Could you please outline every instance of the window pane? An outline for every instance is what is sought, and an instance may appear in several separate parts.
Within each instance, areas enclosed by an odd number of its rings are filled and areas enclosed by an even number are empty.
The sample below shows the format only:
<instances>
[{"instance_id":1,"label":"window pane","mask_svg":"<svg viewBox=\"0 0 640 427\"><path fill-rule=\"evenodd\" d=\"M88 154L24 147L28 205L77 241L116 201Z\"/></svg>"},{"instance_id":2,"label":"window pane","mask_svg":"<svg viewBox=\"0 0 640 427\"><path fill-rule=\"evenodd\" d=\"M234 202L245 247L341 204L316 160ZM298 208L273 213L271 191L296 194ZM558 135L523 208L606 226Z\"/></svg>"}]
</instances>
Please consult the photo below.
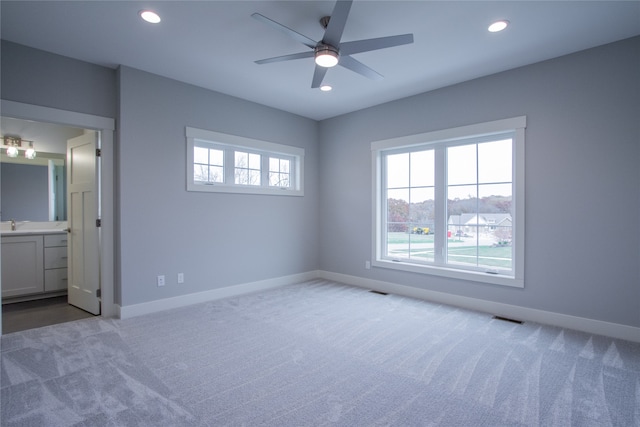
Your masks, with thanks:
<instances>
[{"instance_id":1,"label":"window pane","mask_svg":"<svg viewBox=\"0 0 640 427\"><path fill-rule=\"evenodd\" d=\"M386 188L403 188L409 186L409 153L404 153L386 156L386 179L387 183Z\"/></svg>"},{"instance_id":2,"label":"window pane","mask_svg":"<svg viewBox=\"0 0 640 427\"><path fill-rule=\"evenodd\" d=\"M247 168L248 166L248 154L249 153L236 151L235 154L235 167L238 168Z\"/></svg>"},{"instance_id":3,"label":"window pane","mask_svg":"<svg viewBox=\"0 0 640 427\"><path fill-rule=\"evenodd\" d=\"M387 229L387 234L386 238L387 246L385 251L385 255L394 258L408 258L409 248L409 242L407 230L409 226L405 223L389 223Z\"/></svg>"},{"instance_id":4,"label":"window pane","mask_svg":"<svg viewBox=\"0 0 640 427\"><path fill-rule=\"evenodd\" d=\"M209 169L209 182L213 182L222 183L224 182L224 168L220 166L210 166Z\"/></svg>"},{"instance_id":5,"label":"window pane","mask_svg":"<svg viewBox=\"0 0 640 427\"><path fill-rule=\"evenodd\" d=\"M413 187L432 186L435 184L434 179L434 151L431 150L415 152L410 154L410 186Z\"/></svg>"},{"instance_id":6,"label":"window pane","mask_svg":"<svg viewBox=\"0 0 640 427\"><path fill-rule=\"evenodd\" d=\"M289 185L289 175L284 173L279 173L271 172L269 175L269 185L271 186L284 187L288 187Z\"/></svg>"},{"instance_id":7,"label":"window pane","mask_svg":"<svg viewBox=\"0 0 640 427\"><path fill-rule=\"evenodd\" d=\"M512 139L498 141L478 144L478 177L480 183L512 182Z\"/></svg>"},{"instance_id":8,"label":"window pane","mask_svg":"<svg viewBox=\"0 0 640 427\"><path fill-rule=\"evenodd\" d=\"M208 149L201 147L196 147L198 146L194 147L194 163L207 164L208 164L209 161L208 156Z\"/></svg>"},{"instance_id":9,"label":"window pane","mask_svg":"<svg viewBox=\"0 0 640 427\"><path fill-rule=\"evenodd\" d=\"M434 197L435 191L432 186L427 188L410 188L411 201L409 214L411 223L410 227L409 246L409 250L408 257L417 261L426 261L430 262L434 261L434 248L435 210Z\"/></svg>"},{"instance_id":10,"label":"window pane","mask_svg":"<svg viewBox=\"0 0 640 427\"><path fill-rule=\"evenodd\" d=\"M240 169L236 168L235 171L235 184L242 185L248 185L249 183L249 177L248 170L246 169Z\"/></svg>"},{"instance_id":11,"label":"window pane","mask_svg":"<svg viewBox=\"0 0 640 427\"><path fill-rule=\"evenodd\" d=\"M198 164L194 164L194 181L201 182L207 182L208 180L208 169L207 165Z\"/></svg>"},{"instance_id":12,"label":"window pane","mask_svg":"<svg viewBox=\"0 0 640 427\"><path fill-rule=\"evenodd\" d=\"M447 240L447 264L463 264L477 267L478 224L479 220L477 212L478 208L477 185L459 185L447 187L447 211L448 217Z\"/></svg>"},{"instance_id":13,"label":"window pane","mask_svg":"<svg viewBox=\"0 0 640 427\"><path fill-rule=\"evenodd\" d=\"M387 196L387 223L407 223L409 219L409 206L408 202L409 190L389 190ZM404 226L405 232L408 226Z\"/></svg>"},{"instance_id":14,"label":"window pane","mask_svg":"<svg viewBox=\"0 0 640 427\"><path fill-rule=\"evenodd\" d=\"M507 213L511 213L512 191L512 184L485 184L478 186L479 198L479 212L484 212L491 213L496 212Z\"/></svg>"},{"instance_id":15,"label":"window pane","mask_svg":"<svg viewBox=\"0 0 640 427\"><path fill-rule=\"evenodd\" d=\"M251 169L249 171L249 185L261 185L261 175L259 170L255 170Z\"/></svg>"},{"instance_id":16,"label":"window pane","mask_svg":"<svg viewBox=\"0 0 640 427\"><path fill-rule=\"evenodd\" d=\"M448 178L447 181L449 185L466 184L476 183L477 177L476 150L476 145L474 144L469 145L450 147L447 150L447 165L448 163L447 174Z\"/></svg>"},{"instance_id":17,"label":"window pane","mask_svg":"<svg viewBox=\"0 0 640 427\"><path fill-rule=\"evenodd\" d=\"M224 165L224 154L223 150L211 149L209 154L210 158L209 162L211 165L222 166Z\"/></svg>"},{"instance_id":18,"label":"window pane","mask_svg":"<svg viewBox=\"0 0 640 427\"><path fill-rule=\"evenodd\" d=\"M477 199L477 185L459 185L457 186L450 186L447 188L448 208L449 213L475 212Z\"/></svg>"},{"instance_id":19,"label":"window pane","mask_svg":"<svg viewBox=\"0 0 640 427\"><path fill-rule=\"evenodd\" d=\"M251 169L260 170L261 168L261 157L259 154L255 154L251 153L250 155L249 153L249 162L248 167Z\"/></svg>"},{"instance_id":20,"label":"window pane","mask_svg":"<svg viewBox=\"0 0 640 427\"><path fill-rule=\"evenodd\" d=\"M413 223L425 223L432 222L434 218L435 205L434 202L434 188L412 188L410 191L410 198L411 202L410 209L410 218Z\"/></svg>"}]
</instances>

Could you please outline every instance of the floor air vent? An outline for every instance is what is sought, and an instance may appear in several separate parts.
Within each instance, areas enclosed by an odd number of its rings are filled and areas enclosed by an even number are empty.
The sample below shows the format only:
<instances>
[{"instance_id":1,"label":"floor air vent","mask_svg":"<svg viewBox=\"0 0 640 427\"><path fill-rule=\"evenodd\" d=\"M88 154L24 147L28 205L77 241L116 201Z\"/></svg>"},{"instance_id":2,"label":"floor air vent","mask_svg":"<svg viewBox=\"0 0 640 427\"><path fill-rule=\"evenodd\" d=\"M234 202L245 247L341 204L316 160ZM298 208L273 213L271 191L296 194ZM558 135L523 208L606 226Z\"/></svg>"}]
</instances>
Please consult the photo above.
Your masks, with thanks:
<instances>
[{"instance_id":1,"label":"floor air vent","mask_svg":"<svg viewBox=\"0 0 640 427\"><path fill-rule=\"evenodd\" d=\"M495 319L513 323L518 324L523 324L523 321L518 320L500 316L493 316L493 319Z\"/></svg>"},{"instance_id":2,"label":"floor air vent","mask_svg":"<svg viewBox=\"0 0 640 427\"><path fill-rule=\"evenodd\" d=\"M381 295L388 295L388 293L380 291L373 290L369 290L370 293L373 293Z\"/></svg>"}]
</instances>

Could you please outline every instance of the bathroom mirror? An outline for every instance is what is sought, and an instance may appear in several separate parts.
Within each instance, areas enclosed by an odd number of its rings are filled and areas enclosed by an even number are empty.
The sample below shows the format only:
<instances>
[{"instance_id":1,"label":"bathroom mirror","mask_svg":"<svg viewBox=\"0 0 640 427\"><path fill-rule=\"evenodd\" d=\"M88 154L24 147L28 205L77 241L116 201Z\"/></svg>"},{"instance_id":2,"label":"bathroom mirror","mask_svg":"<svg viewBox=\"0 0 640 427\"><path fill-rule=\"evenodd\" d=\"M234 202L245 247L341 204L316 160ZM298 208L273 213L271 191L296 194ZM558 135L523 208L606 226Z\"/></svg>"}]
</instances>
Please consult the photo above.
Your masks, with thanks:
<instances>
[{"instance_id":1,"label":"bathroom mirror","mask_svg":"<svg viewBox=\"0 0 640 427\"><path fill-rule=\"evenodd\" d=\"M2 149L0 169L0 188L2 220L5 221L13 219L17 221L63 221L67 219L66 206L66 179L65 158L64 154L38 152L36 158L29 160L21 156L10 159Z\"/></svg>"}]
</instances>

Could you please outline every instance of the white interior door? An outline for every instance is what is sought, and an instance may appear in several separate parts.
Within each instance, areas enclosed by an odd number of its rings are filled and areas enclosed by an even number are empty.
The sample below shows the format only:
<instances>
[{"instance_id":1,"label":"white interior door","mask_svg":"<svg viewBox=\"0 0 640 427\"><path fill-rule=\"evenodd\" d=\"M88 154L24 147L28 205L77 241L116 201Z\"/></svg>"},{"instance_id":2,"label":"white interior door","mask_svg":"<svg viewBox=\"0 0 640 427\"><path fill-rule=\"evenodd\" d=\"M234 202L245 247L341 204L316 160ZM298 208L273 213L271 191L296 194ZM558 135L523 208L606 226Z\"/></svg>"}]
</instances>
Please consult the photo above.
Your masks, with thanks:
<instances>
[{"instance_id":1,"label":"white interior door","mask_svg":"<svg viewBox=\"0 0 640 427\"><path fill-rule=\"evenodd\" d=\"M98 142L98 132L88 131L83 135L67 141L68 230L69 234L68 245L68 300L70 304L96 315L100 315L100 299L98 295L100 287L99 255L98 200L99 196L98 191L97 171L99 158L96 153Z\"/></svg>"}]
</instances>

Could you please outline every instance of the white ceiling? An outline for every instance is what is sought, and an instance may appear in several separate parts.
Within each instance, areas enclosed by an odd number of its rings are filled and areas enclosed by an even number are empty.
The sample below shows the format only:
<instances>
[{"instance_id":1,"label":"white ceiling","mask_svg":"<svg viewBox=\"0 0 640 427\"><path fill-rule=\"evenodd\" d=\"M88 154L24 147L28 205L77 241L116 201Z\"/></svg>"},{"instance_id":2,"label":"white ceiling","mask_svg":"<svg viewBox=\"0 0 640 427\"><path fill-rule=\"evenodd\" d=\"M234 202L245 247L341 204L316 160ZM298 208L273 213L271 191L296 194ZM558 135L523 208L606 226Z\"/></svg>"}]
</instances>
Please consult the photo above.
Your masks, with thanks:
<instances>
[{"instance_id":1,"label":"white ceiling","mask_svg":"<svg viewBox=\"0 0 640 427\"><path fill-rule=\"evenodd\" d=\"M640 34L640 1L354 1L342 39L346 41L408 33L414 33L414 44L353 55L357 59L385 76L383 81L373 81L338 66L328 71L324 81L333 85L334 91L326 93L310 88L314 65L312 58L262 65L254 64L254 60L306 51L306 47L250 16L258 12L315 40L321 40L324 31L318 21L333 10L333 1L2 1L1 5L1 36L6 40L113 68L121 64L319 120L491 74L634 36ZM137 14L143 8L153 9L161 15L163 21L155 26L142 21ZM505 32L493 34L487 31L488 24L497 19L507 19L512 23Z\"/></svg>"}]
</instances>

